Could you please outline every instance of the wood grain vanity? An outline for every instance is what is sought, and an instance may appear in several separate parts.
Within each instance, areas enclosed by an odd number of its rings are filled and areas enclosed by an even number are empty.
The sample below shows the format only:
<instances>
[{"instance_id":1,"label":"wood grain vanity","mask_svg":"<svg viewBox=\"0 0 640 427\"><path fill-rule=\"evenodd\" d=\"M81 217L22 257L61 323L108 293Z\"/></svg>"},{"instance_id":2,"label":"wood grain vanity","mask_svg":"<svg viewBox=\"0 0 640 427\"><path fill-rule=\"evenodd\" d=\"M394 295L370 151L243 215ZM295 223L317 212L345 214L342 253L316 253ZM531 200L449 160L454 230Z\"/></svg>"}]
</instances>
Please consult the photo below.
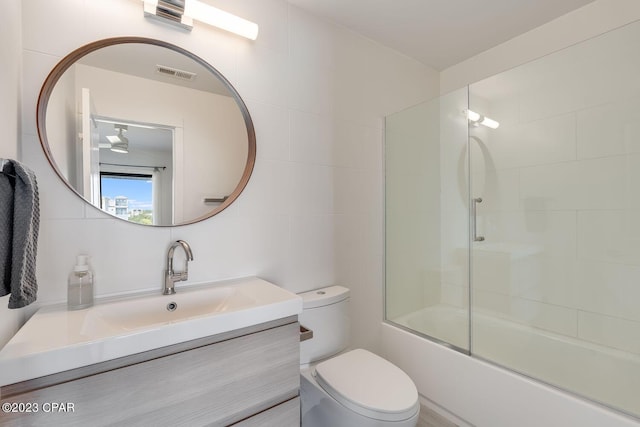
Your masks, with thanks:
<instances>
[{"instance_id":1,"label":"wood grain vanity","mask_svg":"<svg viewBox=\"0 0 640 427\"><path fill-rule=\"evenodd\" d=\"M299 326L296 315L285 318L164 347L5 386L0 388L2 407L0 414L0 425L5 426L89 426L123 425L128 426L271 426L277 427L299 426Z\"/></svg>"}]
</instances>

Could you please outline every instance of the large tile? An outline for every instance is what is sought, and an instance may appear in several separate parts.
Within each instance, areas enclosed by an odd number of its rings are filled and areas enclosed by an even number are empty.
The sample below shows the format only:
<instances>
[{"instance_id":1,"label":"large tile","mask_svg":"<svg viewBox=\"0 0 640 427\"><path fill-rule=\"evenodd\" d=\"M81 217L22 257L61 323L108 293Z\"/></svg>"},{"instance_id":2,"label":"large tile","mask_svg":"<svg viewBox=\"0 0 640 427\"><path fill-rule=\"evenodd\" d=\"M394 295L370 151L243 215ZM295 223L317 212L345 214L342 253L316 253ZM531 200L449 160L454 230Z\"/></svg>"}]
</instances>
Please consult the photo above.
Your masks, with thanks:
<instances>
[{"instance_id":1,"label":"large tile","mask_svg":"<svg viewBox=\"0 0 640 427\"><path fill-rule=\"evenodd\" d=\"M361 35L345 29L337 29L335 36L337 43L337 61L335 65L336 72L335 77L336 99L334 110L336 117L372 127L381 127L380 118L420 103L438 97L438 72L391 49L383 47Z\"/></svg>"},{"instance_id":2,"label":"large tile","mask_svg":"<svg viewBox=\"0 0 640 427\"><path fill-rule=\"evenodd\" d=\"M381 225L374 216L366 214L356 215L338 215L334 216L335 226L335 242L336 284L348 287L351 291L350 307L352 315L352 321L353 345L363 348L375 349L378 345L378 326L383 315L382 291L383 275L383 267L379 261L382 257L382 230Z\"/></svg>"},{"instance_id":3,"label":"large tile","mask_svg":"<svg viewBox=\"0 0 640 427\"><path fill-rule=\"evenodd\" d=\"M539 120L576 110L577 104L573 82L574 80L575 66L567 57L572 54L568 49L556 55L551 55L529 63L508 72L511 76L513 85L518 88L520 108L520 121L523 122Z\"/></svg>"},{"instance_id":4,"label":"large tile","mask_svg":"<svg viewBox=\"0 0 640 427\"><path fill-rule=\"evenodd\" d=\"M383 205L382 194L382 189L380 183L380 173L375 171L365 171L356 169L344 168L334 168L333 172L334 176L334 211L337 213L353 213L357 212L366 213L382 209Z\"/></svg>"},{"instance_id":5,"label":"large tile","mask_svg":"<svg viewBox=\"0 0 640 427\"><path fill-rule=\"evenodd\" d=\"M194 261L189 263L189 282L184 284L206 282L230 278L247 276L255 274L254 266L245 259L245 251L248 244L246 240L248 236L241 232L246 227L247 219L239 216L235 209L228 209L215 216L213 220L209 220L191 225L171 228L171 241L180 239L185 240L189 243L193 251ZM181 266L181 252L177 251L176 265Z\"/></svg>"},{"instance_id":6,"label":"large tile","mask_svg":"<svg viewBox=\"0 0 640 427\"><path fill-rule=\"evenodd\" d=\"M517 294L526 299L572 308L576 308L578 303L577 262L575 255L561 256L549 256L541 253L521 259L517 263Z\"/></svg>"},{"instance_id":7,"label":"large tile","mask_svg":"<svg viewBox=\"0 0 640 427\"><path fill-rule=\"evenodd\" d=\"M287 105L291 108L299 111L321 115L331 115L336 101L334 79L334 70L326 66L315 66L298 59L294 59L290 57L286 68L286 72L281 77L286 84L282 93L287 97Z\"/></svg>"},{"instance_id":8,"label":"large tile","mask_svg":"<svg viewBox=\"0 0 640 427\"><path fill-rule=\"evenodd\" d=\"M637 136L637 130L640 125L640 114L637 110L638 98L632 98L613 103L597 106L577 113L577 123L578 159L610 156L640 152L640 140Z\"/></svg>"},{"instance_id":9,"label":"large tile","mask_svg":"<svg viewBox=\"0 0 640 427\"><path fill-rule=\"evenodd\" d=\"M576 155L575 117L572 113L523 124L501 126L483 140L487 148L484 154L486 156L485 163L492 162L497 169L543 165L574 160Z\"/></svg>"},{"instance_id":10,"label":"large tile","mask_svg":"<svg viewBox=\"0 0 640 427\"><path fill-rule=\"evenodd\" d=\"M633 196L626 191L630 182L632 168L626 155L594 159L586 159L576 163L577 186L574 190L576 194L577 209L622 209L628 206L628 198Z\"/></svg>"},{"instance_id":11,"label":"large tile","mask_svg":"<svg viewBox=\"0 0 640 427\"><path fill-rule=\"evenodd\" d=\"M640 297L640 289L637 285L640 281L640 267L627 265L588 261L581 261L578 266L577 277L577 283L579 291L578 298L578 307L582 310L621 318L629 320L640 321L640 313L636 307Z\"/></svg>"},{"instance_id":12,"label":"large tile","mask_svg":"<svg viewBox=\"0 0 640 427\"><path fill-rule=\"evenodd\" d=\"M516 254L543 254L557 256L571 256L575 254L576 248L576 213L572 211L518 211L512 212L486 213L478 215L478 234L484 235L485 241L478 244L479 248L485 246L507 244L507 250Z\"/></svg>"},{"instance_id":13,"label":"large tile","mask_svg":"<svg viewBox=\"0 0 640 427\"><path fill-rule=\"evenodd\" d=\"M292 163L291 168L291 181L290 208L292 213L297 214L303 213L308 214L325 214L334 212L334 181L333 168L328 166L300 163Z\"/></svg>"},{"instance_id":14,"label":"large tile","mask_svg":"<svg viewBox=\"0 0 640 427\"><path fill-rule=\"evenodd\" d=\"M473 262L472 269L473 274L471 279L474 289L478 290L487 291L504 295L511 295L516 294L512 288L516 285L515 266L509 253L505 252L496 252L481 250L474 250L472 258Z\"/></svg>"},{"instance_id":15,"label":"large tile","mask_svg":"<svg viewBox=\"0 0 640 427\"><path fill-rule=\"evenodd\" d=\"M87 11L84 0L64 0L56 2L41 0L23 0L22 5L22 44L24 49L59 56L63 56L84 44L90 40L86 25Z\"/></svg>"},{"instance_id":16,"label":"large tile","mask_svg":"<svg viewBox=\"0 0 640 427\"><path fill-rule=\"evenodd\" d=\"M521 110L523 117L538 118L565 112L585 109L624 98L638 96L636 78L639 66L637 58L632 52L632 45L627 40L637 38L632 25L616 30L532 62L517 68L509 73L519 76L515 79L519 84L522 99Z\"/></svg>"},{"instance_id":17,"label":"large tile","mask_svg":"<svg viewBox=\"0 0 640 427\"><path fill-rule=\"evenodd\" d=\"M290 114L291 146L291 159L294 161L325 165L333 165L333 122L328 116L315 114L292 110Z\"/></svg>"},{"instance_id":18,"label":"large tile","mask_svg":"<svg viewBox=\"0 0 640 427\"><path fill-rule=\"evenodd\" d=\"M287 106L287 92L288 88L287 71L287 55L281 51L254 47L245 49L238 54L237 63L237 79L233 84L244 99L256 101L267 104L283 107Z\"/></svg>"},{"instance_id":19,"label":"large tile","mask_svg":"<svg viewBox=\"0 0 640 427\"><path fill-rule=\"evenodd\" d=\"M364 124L372 121L374 117L383 117L406 108L410 105L416 105L424 101L437 98L439 91L438 80L439 72L411 58L399 54L392 49L377 45L373 49L365 64L366 66L356 77L361 80L363 91L357 110L350 113L361 117L358 121ZM367 117L371 118L365 121Z\"/></svg>"},{"instance_id":20,"label":"large tile","mask_svg":"<svg viewBox=\"0 0 640 427\"><path fill-rule=\"evenodd\" d=\"M284 214L289 212L291 204L292 188L293 184L292 171L293 167L290 162L272 161L259 159L256 163L250 180L240 198L236 202L243 214Z\"/></svg>"},{"instance_id":21,"label":"large tile","mask_svg":"<svg viewBox=\"0 0 640 427\"><path fill-rule=\"evenodd\" d=\"M441 288L441 303L447 305L467 310L468 308L469 295L469 291L467 287L463 286L451 285L446 283L442 283Z\"/></svg>"},{"instance_id":22,"label":"large tile","mask_svg":"<svg viewBox=\"0 0 640 427\"><path fill-rule=\"evenodd\" d=\"M580 184L578 180L578 167L575 161L550 165L524 168L520 170L520 200L521 208L528 210L544 211L551 210L563 210L576 209L578 204L578 197L576 190Z\"/></svg>"},{"instance_id":23,"label":"large tile","mask_svg":"<svg viewBox=\"0 0 640 427\"><path fill-rule=\"evenodd\" d=\"M582 259L613 263L619 263L640 266L640 225L638 221L640 210L615 210L611 211L578 211L578 256Z\"/></svg>"},{"instance_id":24,"label":"large tile","mask_svg":"<svg viewBox=\"0 0 640 427\"><path fill-rule=\"evenodd\" d=\"M21 116L22 122L22 132L32 135L38 135L36 121L37 107L41 88L50 72L60 60L60 57L36 52L27 51L25 50L22 55L22 71L23 75L22 96L22 112Z\"/></svg>"},{"instance_id":25,"label":"large tile","mask_svg":"<svg viewBox=\"0 0 640 427\"><path fill-rule=\"evenodd\" d=\"M315 68L333 68L335 59L335 31L334 26L297 7L289 5L289 47L292 58Z\"/></svg>"},{"instance_id":26,"label":"large tile","mask_svg":"<svg viewBox=\"0 0 640 427\"><path fill-rule=\"evenodd\" d=\"M291 242L287 257L288 261L286 279L282 286L294 292L301 292L331 285L335 283L334 234L334 215L293 215L291 219Z\"/></svg>"},{"instance_id":27,"label":"large tile","mask_svg":"<svg viewBox=\"0 0 640 427\"><path fill-rule=\"evenodd\" d=\"M633 210L640 210L640 197L637 196L640 188L640 154L633 154L628 156L626 160L628 171L626 178L627 180L625 184L625 208Z\"/></svg>"},{"instance_id":28,"label":"large tile","mask_svg":"<svg viewBox=\"0 0 640 427\"><path fill-rule=\"evenodd\" d=\"M291 220L288 215L240 215L241 225L238 231L238 239L243 242L242 255L243 264L247 266L250 273L281 286L287 285L286 276L291 238L290 232ZM297 289L289 289L295 292Z\"/></svg>"},{"instance_id":29,"label":"large tile","mask_svg":"<svg viewBox=\"0 0 640 427\"><path fill-rule=\"evenodd\" d=\"M332 163L336 166L351 167L362 169L371 169L380 170L382 166L383 140L383 131L375 127L363 126L353 122L342 120L334 122L333 135Z\"/></svg>"},{"instance_id":30,"label":"large tile","mask_svg":"<svg viewBox=\"0 0 640 427\"><path fill-rule=\"evenodd\" d=\"M247 101L247 106L253 122L256 133L256 146L257 144L256 156L261 159L286 161L290 159L290 142L289 115L288 111L284 108L254 101Z\"/></svg>"},{"instance_id":31,"label":"large tile","mask_svg":"<svg viewBox=\"0 0 640 427\"><path fill-rule=\"evenodd\" d=\"M632 321L583 311L579 311L579 338L592 342L617 349L640 355L640 322L636 321Z\"/></svg>"},{"instance_id":32,"label":"large tile","mask_svg":"<svg viewBox=\"0 0 640 427\"><path fill-rule=\"evenodd\" d=\"M536 328L571 336L577 336L577 310L528 300L520 298L507 296L479 290L473 292L473 310L481 313L504 318Z\"/></svg>"}]
</instances>

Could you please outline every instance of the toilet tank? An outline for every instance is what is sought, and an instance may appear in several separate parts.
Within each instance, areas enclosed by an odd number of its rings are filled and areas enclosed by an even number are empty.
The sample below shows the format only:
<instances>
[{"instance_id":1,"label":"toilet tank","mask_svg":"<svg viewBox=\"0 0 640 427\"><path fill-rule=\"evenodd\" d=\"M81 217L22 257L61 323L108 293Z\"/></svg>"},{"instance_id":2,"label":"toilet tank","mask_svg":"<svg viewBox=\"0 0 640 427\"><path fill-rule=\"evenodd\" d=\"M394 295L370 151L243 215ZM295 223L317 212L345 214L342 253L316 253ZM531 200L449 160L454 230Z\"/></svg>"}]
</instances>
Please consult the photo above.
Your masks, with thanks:
<instances>
[{"instance_id":1,"label":"toilet tank","mask_svg":"<svg viewBox=\"0 0 640 427\"><path fill-rule=\"evenodd\" d=\"M300 346L300 364L308 364L329 357L342 351L348 346L349 341L350 319L348 307L349 297L349 289L341 286L332 286L299 294L303 300L303 313L298 317L301 325L313 331L313 338L302 342Z\"/></svg>"}]
</instances>

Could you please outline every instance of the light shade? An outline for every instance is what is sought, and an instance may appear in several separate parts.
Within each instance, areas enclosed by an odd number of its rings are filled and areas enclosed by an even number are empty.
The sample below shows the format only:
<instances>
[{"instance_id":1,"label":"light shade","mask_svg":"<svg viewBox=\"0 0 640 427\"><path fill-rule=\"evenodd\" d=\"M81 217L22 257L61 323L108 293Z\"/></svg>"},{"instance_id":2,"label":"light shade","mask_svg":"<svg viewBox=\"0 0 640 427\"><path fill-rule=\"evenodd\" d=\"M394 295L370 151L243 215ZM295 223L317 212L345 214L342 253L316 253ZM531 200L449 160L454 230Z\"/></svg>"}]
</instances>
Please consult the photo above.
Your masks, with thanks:
<instances>
[{"instance_id":1,"label":"light shade","mask_svg":"<svg viewBox=\"0 0 640 427\"><path fill-rule=\"evenodd\" d=\"M479 123L490 128L495 129L499 127L499 122L496 121L487 117L483 117L482 121Z\"/></svg>"},{"instance_id":2,"label":"light shade","mask_svg":"<svg viewBox=\"0 0 640 427\"><path fill-rule=\"evenodd\" d=\"M481 117L480 114L477 113L471 110L468 110L466 111L467 117L470 121L475 122L479 121Z\"/></svg>"},{"instance_id":3,"label":"light shade","mask_svg":"<svg viewBox=\"0 0 640 427\"><path fill-rule=\"evenodd\" d=\"M253 40L257 38L259 28L257 24L216 8L197 0L184 0L184 7L181 6L182 3L177 3L166 0L143 0L145 16L152 17L188 30L192 29L193 25L192 21L195 20L202 22Z\"/></svg>"},{"instance_id":4,"label":"light shade","mask_svg":"<svg viewBox=\"0 0 640 427\"><path fill-rule=\"evenodd\" d=\"M480 124L490 128L495 129L499 127L499 122L496 121L471 110L467 109L465 112L467 119L475 125Z\"/></svg>"},{"instance_id":5,"label":"light shade","mask_svg":"<svg viewBox=\"0 0 640 427\"><path fill-rule=\"evenodd\" d=\"M186 0L184 12L184 16L222 29L234 33L252 40L256 40L259 29L257 24L203 3L197 0Z\"/></svg>"},{"instance_id":6,"label":"light shade","mask_svg":"<svg viewBox=\"0 0 640 427\"><path fill-rule=\"evenodd\" d=\"M118 136L106 137L111 142L111 146L110 150L117 153L128 154L129 152L128 147L129 149L129 140L123 135L123 131L127 130L128 126L124 125L113 126L118 130Z\"/></svg>"}]
</instances>

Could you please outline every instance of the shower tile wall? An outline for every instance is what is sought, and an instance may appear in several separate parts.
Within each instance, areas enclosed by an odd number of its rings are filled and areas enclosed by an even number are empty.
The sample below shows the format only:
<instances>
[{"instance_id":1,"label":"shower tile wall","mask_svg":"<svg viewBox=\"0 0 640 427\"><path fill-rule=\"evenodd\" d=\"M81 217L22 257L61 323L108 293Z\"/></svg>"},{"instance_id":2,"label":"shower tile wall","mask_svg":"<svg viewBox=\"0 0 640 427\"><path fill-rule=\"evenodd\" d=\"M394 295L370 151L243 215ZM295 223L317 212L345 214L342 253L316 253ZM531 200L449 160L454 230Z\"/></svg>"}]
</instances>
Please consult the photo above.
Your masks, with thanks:
<instances>
[{"instance_id":1,"label":"shower tile wall","mask_svg":"<svg viewBox=\"0 0 640 427\"><path fill-rule=\"evenodd\" d=\"M488 313L541 329L640 355L640 221L640 111L637 106L640 99L640 56L637 52L640 26L631 25L625 28L472 85L470 89L470 108L499 121L499 129L474 128L471 132L478 140L471 139L473 196L484 198L478 210L478 230L487 240L475 245L473 268L474 307L478 313Z\"/></svg>"}]
</instances>

